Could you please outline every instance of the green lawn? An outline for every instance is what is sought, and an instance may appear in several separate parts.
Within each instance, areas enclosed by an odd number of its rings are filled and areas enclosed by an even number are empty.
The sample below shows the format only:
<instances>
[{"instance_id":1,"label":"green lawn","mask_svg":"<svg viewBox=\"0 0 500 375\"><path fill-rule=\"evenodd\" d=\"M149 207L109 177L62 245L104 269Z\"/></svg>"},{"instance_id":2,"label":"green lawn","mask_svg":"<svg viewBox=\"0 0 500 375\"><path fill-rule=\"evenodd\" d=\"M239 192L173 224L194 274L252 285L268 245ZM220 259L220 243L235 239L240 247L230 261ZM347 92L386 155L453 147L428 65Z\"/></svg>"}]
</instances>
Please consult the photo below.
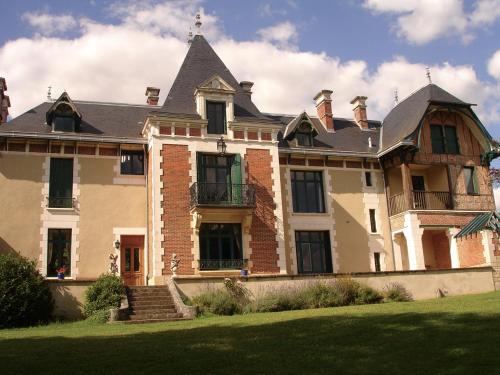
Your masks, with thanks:
<instances>
[{"instance_id":1,"label":"green lawn","mask_svg":"<svg viewBox=\"0 0 500 375\"><path fill-rule=\"evenodd\" d=\"M70 374L179 373L230 374L255 373L259 374L294 373L307 374L318 373L341 374L500 374L500 292L479 295L413 302L247 315L203 318L197 320L143 325L102 325L83 322L59 324L26 329L0 330L0 374Z\"/></svg>"}]
</instances>

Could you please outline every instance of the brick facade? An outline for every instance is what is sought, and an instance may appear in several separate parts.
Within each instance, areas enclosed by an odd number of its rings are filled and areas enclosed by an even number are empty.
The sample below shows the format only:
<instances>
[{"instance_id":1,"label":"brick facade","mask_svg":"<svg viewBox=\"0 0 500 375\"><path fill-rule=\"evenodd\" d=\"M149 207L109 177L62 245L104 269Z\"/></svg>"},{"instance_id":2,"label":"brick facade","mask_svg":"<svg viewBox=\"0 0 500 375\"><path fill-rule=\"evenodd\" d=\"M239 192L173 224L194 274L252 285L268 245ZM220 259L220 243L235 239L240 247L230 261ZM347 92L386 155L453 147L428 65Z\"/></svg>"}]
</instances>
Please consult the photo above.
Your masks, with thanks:
<instances>
[{"instance_id":1,"label":"brick facade","mask_svg":"<svg viewBox=\"0 0 500 375\"><path fill-rule=\"evenodd\" d=\"M469 214L450 213L448 214L438 213L418 213L418 218L421 225L434 225L453 226L460 227L464 226L470 222L477 215L473 213Z\"/></svg>"},{"instance_id":2,"label":"brick facade","mask_svg":"<svg viewBox=\"0 0 500 375\"><path fill-rule=\"evenodd\" d=\"M436 267L442 269L446 268L451 268L451 264L450 245L448 237L444 231L440 231L432 235L432 239L434 247L434 252L436 263Z\"/></svg>"},{"instance_id":3,"label":"brick facade","mask_svg":"<svg viewBox=\"0 0 500 375\"><path fill-rule=\"evenodd\" d=\"M181 145L164 145L161 154L162 159L161 168L163 172L161 179L163 183L163 188L161 192L163 199L162 205L163 209L163 214L161 218L162 224L162 234L165 236L161 246L164 251L164 264L165 262L164 274L170 274L170 263L173 252L177 254L177 258L181 260L177 274L184 275L193 273L192 263L193 259L191 235L189 197L189 192L190 178L189 174L190 168L190 153L187 146Z\"/></svg>"},{"instance_id":4,"label":"brick facade","mask_svg":"<svg viewBox=\"0 0 500 375\"><path fill-rule=\"evenodd\" d=\"M245 154L247 182L256 186L256 207L253 212L252 223L250 230L251 239L250 244L252 252L249 260L254 264L251 270L252 273L279 273L277 248L278 244L276 240L277 231L276 226L274 194L272 190L273 183L272 174L272 157L269 150L247 149Z\"/></svg>"},{"instance_id":5,"label":"brick facade","mask_svg":"<svg viewBox=\"0 0 500 375\"><path fill-rule=\"evenodd\" d=\"M460 262L461 267L470 267L485 264L486 260L485 260L483 251L482 236L480 231L471 235L457 239L458 250Z\"/></svg>"}]
</instances>

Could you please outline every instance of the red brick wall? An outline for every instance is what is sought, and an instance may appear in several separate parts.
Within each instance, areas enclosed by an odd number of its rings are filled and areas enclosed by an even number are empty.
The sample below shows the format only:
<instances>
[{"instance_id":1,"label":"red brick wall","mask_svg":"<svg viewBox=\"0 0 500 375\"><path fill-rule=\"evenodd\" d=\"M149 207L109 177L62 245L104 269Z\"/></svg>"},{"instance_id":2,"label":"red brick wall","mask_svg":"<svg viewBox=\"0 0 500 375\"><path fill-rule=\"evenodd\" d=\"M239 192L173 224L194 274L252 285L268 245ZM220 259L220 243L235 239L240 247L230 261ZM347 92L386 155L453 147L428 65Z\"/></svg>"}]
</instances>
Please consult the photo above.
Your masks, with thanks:
<instances>
[{"instance_id":1,"label":"red brick wall","mask_svg":"<svg viewBox=\"0 0 500 375\"><path fill-rule=\"evenodd\" d=\"M194 274L192 266L193 256L191 251L192 247L190 223L189 191L190 179L189 172L191 167L189 162L190 154L186 145L163 145L163 149L161 153L162 159L161 167L163 174L161 177L163 184L163 188L161 193L163 198L162 233L165 239L161 246L164 250L164 261L165 265L164 274L170 274L170 264L172 253L177 253L177 258L181 260L179 265L178 274Z\"/></svg>"},{"instance_id":2,"label":"red brick wall","mask_svg":"<svg viewBox=\"0 0 500 375\"><path fill-rule=\"evenodd\" d=\"M469 267L484 264L486 261L483 253L482 236L480 232L468 236L459 238L457 241L459 258L461 267Z\"/></svg>"},{"instance_id":3,"label":"red brick wall","mask_svg":"<svg viewBox=\"0 0 500 375\"><path fill-rule=\"evenodd\" d=\"M449 242L448 237L444 231L440 231L432 235L432 240L434 247L434 252L436 263L436 268L451 268L451 263L450 246Z\"/></svg>"},{"instance_id":4,"label":"red brick wall","mask_svg":"<svg viewBox=\"0 0 500 375\"><path fill-rule=\"evenodd\" d=\"M476 214L466 214L452 213L448 214L434 213L418 213L418 217L421 225L441 225L462 227L469 223L473 219L475 218Z\"/></svg>"},{"instance_id":5,"label":"red brick wall","mask_svg":"<svg viewBox=\"0 0 500 375\"><path fill-rule=\"evenodd\" d=\"M247 149L245 156L246 165L247 181L250 184L254 184L256 189L256 207L253 213L252 224L250 230L251 238L250 245L252 252L250 259L253 263L251 270L252 273L278 273L279 269L277 265L278 259L277 249L278 245L276 238L277 233L275 225L276 221L274 214L275 203L272 188L273 183L272 176L272 157L268 150Z\"/></svg>"},{"instance_id":6,"label":"red brick wall","mask_svg":"<svg viewBox=\"0 0 500 375\"><path fill-rule=\"evenodd\" d=\"M495 256L500 256L500 239L499 235L495 232L493 232L493 236L492 240L494 248L493 247L494 255Z\"/></svg>"}]
</instances>

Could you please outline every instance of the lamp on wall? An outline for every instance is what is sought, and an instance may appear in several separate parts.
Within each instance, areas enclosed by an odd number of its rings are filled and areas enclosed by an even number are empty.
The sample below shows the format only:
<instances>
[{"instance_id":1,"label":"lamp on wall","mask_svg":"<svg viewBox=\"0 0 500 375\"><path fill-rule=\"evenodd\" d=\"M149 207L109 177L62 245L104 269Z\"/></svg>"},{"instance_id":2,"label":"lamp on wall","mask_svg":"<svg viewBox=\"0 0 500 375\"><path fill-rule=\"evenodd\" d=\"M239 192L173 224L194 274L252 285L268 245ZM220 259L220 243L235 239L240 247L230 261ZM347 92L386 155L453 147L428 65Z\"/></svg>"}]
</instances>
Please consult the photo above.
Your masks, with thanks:
<instances>
[{"instance_id":1,"label":"lamp on wall","mask_svg":"<svg viewBox=\"0 0 500 375\"><path fill-rule=\"evenodd\" d=\"M116 249L119 249L120 247L120 241L118 240L116 240L114 244Z\"/></svg>"},{"instance_id":2,"label":"lamp on wall","mask_svg":"<svg viewBox=\"0 0 500 375\"><path fill-rule=\"evenodd\" d=\"M219 153L221 156L225 155L227 146L224 140L223 136L221 136L220 139L217 140L217 149Z\"/></svg>"}]
</instances>

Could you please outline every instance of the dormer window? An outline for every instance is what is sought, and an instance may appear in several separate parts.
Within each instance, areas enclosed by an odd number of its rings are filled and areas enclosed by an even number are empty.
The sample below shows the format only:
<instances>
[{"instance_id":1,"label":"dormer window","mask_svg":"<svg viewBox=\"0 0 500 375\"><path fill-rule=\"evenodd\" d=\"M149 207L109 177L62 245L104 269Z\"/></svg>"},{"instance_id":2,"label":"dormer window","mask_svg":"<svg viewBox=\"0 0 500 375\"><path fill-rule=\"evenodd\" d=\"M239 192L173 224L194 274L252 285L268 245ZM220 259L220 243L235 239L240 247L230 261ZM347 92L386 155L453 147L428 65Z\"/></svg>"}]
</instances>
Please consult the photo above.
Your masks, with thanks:
<instances>
[{"instance_id":1,"label":"dormer window","mask_svg":"<svg viewBox=\"0 0 500 375\"><path fill-rule=\"evenodd\" d=\"M63 93L54 103L46 113L46 123L51 127L53 132L75 132L79 131L82 116L72 101L67 93Z\"/></svg>"},{"instance_id":2,"label":"dormer window","mask_svg":"<svg viewBox=\"0 0 500 375\"><path fill-rule=\"evenodd\" d=\"M206 110L208 123L207 130L207 134L226 134L226 107L225 102L206 101Z\"/></svg>"},{"instance_id":3,"label":"dormer window","mask_svg":"<svg viewBox=\"0 0 500 375\"><path fill-rule=\"evenodd\" d=\"M307 147L312 147L313 145L313 133L311 127L308 123L304 122L296 129L295 136L297 143L298 146Z\"/></svg>"}]
</instances>

